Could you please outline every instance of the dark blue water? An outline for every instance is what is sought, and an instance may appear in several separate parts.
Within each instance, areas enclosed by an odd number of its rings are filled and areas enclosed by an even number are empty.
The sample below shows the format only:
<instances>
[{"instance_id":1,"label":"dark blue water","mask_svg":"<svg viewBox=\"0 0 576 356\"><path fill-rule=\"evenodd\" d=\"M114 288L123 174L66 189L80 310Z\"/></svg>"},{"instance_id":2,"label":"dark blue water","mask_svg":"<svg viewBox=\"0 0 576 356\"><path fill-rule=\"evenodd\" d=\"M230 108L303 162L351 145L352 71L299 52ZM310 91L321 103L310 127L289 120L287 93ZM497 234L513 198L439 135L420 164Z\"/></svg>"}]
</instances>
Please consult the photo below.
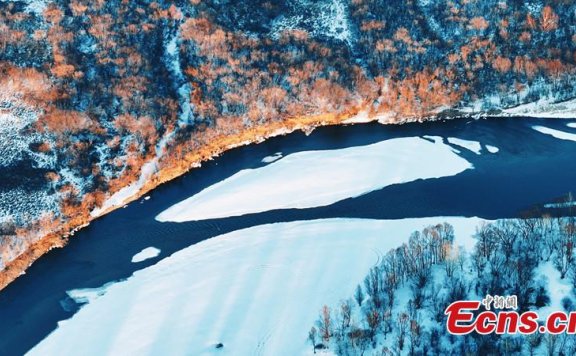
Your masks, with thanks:
<instances>
[{"instance_id":1,"label":"dark blue water","mask_svg":"<svg viewBox=\"0 0 576 356\"><path fill-rule=\"evenodd\" d=\"M463 120L391 126L374 124L316 129L310 136L299 133L272 139L260 144L235 149L195 170L155 190L148 201L135 202L100 219L78 233L64 249L53 250L38 261L22 276L0 293L0 355L17 355L25 353L57 327L58 321L70 318L79 307L65 295L67 290L98 287L108 282L127 278L136 270L144 268L175 252L205 239L234 230L267 223L321 218L352 217L389 219L446 215L461 216L477 216L490 219L520 216L571 192L576 192L576 142L559 140L531 129L531 125L542 125L576 134L576 130L566 127L567 121L532 119ZM459 147L462 156L476 168L451 177L423 180L392 186L355 198L347 199L326 207L280 210L229 218L187 223L159 223L154 220L155 216L170 206L243 169L262 166L261 159L278 151L288 154L306 150L334 149L368 144L391 138L432 135L473 140L498 147L499 153L477 155ZM132 256L150 245L162 250L159 257L136 264L131 263Z\"/></svg>"}]
</instances>

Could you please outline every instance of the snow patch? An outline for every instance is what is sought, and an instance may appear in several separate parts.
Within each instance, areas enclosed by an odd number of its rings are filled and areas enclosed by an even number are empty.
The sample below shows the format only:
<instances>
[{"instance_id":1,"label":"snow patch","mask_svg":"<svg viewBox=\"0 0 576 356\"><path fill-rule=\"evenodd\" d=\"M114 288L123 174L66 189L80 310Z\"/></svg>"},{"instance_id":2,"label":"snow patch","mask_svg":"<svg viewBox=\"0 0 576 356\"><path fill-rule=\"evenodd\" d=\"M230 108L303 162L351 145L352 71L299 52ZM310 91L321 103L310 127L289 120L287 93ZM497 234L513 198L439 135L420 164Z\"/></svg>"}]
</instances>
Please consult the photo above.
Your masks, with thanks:
<instances>
[{"instance_id":1,"label":"snow patch","mask_svg":"<svg viewBox=\"0 0 576 356\"><path fill-rule=\"evenodd\" d=\"M47 5L47 4L52 1L46 0L3 0L0 2L19 2L21 1L27 4L25 11L29 13L33 13L37 15L42 15Z\"/></svg>"},{"instance_id":2,"label":"snow patch","mask_svg":"<svg viewBox=\"0 0 576 356\"><path fill-rule=\"evenodd\" d=\"M281 17L274 21L270 35L273 39L278 39L281 33L287 30L311 30L312 36L327 36L345 42L350 46L352 38L351 26L349 16L349 10L347 4L342 0L326 0L320 1L300 0L296 0L290 4L293 8L286 15ZM305 11L315 15L305 16L301 15Z\"/></svg>"},{"instance_id":3,"label":"snow patch","mask_svg":"<svg viewBox=\"0 0 576 356\"><path fill-rule=\"evenodd\" d=\"M571 295L572 286L568 278L560 279L560 273L557 268L555 268L552 262L548 261L539 265L535 270L535 280L542 279L546 287L546 291L549 293L550 301L549 305L539 309L539 315L542 320L553 312L563 310L562 301L563 298Z\"/></svg>"},{"instance_id":4,"label":"snow patch","mask_svg":"<svg viewBox=\"0 0 576 356\"><path fill-rule=\"evenodd\" d=\"M550 135L554 137L559 139L572 141L576 142L576 134L566 132L542 126L532 126L533 129L544 134Z\"/></svg>"},{"instance_id":5,"label":"snow patch","mask_svg":"<svg viewBox=\"0 0 576 356\"><path fill-rule=\"evenodd\" d=\"M572 99L564 102L555 102L551 99L547 98L538 101L503 110L504 113L513 116L523 116L543 118L576 118L576 99Z\"/></svg>"},{"instance_id":6,"label":"snow patch","mask_svg":"<svg viewBox=\"0 0 576 356\"><path fill-rule=\"evenodd\" d=\"M102 206L91 211L91 217L97 217L99 216L108 210L120 206L124 206L126 202L136 195L147 181L151 178L153 174L157 172L158 168L157 166L158 158L156 157L142 166L141 173L137 181L121 189L105 200Z\"/></svg>"},{"instance_id":7,"label":"snow patch","mask_svg":"<svg viewBox=\"0 0 576 356\"><path fill-rule=\"evenodd\" d=\"M395 113L391 112L381 113L371 117L367 111L363 111L341 122L344 124L354 124L367 123L371 122L376 121L380 123L388 123L391 118L395 117Z\"/></svg>"},{"instance_id":8,"label":"snow patch","mask_svg":"<svg viewBox=\"0 0 576 356\"><path fill-rule=\"evenodd\" d=\"M306 335L323 305L333 305L353 294L355 287L387 251L407 241L411 233L424 227L446 221L454 226L458 244L472 236L481 220L477 218L436 218L393 220L333 219L273 224L249 228L206 240L180 251L150 267L136 272L127 280L108 286L104 295L97 294L97 298L85 297L90 302L30 351L30 355L73 354L82 349L89 355L114 354L122 355L139 354L195 355L216 352L215 345L222 342L227 353L237 355L298 355L311 352Z\"/></svg>"},{"instance_id":9,"label":"snow patch","mask_svg":"<svg viewBox=\"0 0 576 356\"><path fill-rule=\"evenodd\" d=\"M160 254L161 250L157 248L153 247L148 247L133 256L131 260L132 263L138 263L146 260L149 259L157 257Z\"/></svg>"},{"instance_id":10,"label":"snow patch","mask_svg":"<svg viewBox=\"0 0 576 356\"><path fill-rule=\"evenodd\" d=\"M78 176L76 172L67 167L59 170L59 172L58 172L61 177L63 181L71 184L79 191L84 191L84 189L85 181L83 177Z\"/></svg>"},{"instance_id":11,"label":"snow patch","mask_svg":"<svg viewBox=\"0 0 576 356\"><path fill-rule=\"evenodd\" d=\"M576 122L574 123L568 123L567 126L571 128L576 128Z\"/></svg>"},{"instance_id":12,"label":"snow patch","mask_svg":"<svg viewBox=\"0 0 576 356\"><path fill-rule=\"evenodd\" d=\"M27 158L33 158L35 166L39 168L53 168L56 163L56 158L55 154L48 154L37 152L30 151L30 145L34 143L43 143L41 142L53 143L53 138L45 134L40 134L32 130L27 130L37 119L36 113L32 111L24 109L17 109L12 112L0 112L0 167L7 167L12 165Z\"/></svg>"},{"instance_id":13,"label":"snow patch","mask_svg":"<svg viewBox=\"0 0 576 356\"><path fill-rule=\"evenodd\" d=\"M449 143L459 146L475 153L478 155L482 154L481 153L481 145L479 142L475 141L466 140L452 137L450 137L447 139Z\"/></svg>"},{"instance_id":14,"label":"snow patch","mask_svg":"<svg viewBox=\"0 0 576 356\"><path fill-rule=\"evenodd\" d=\"M373 119L369 117L368 113L367 111L363 111L347 119L342 122L344 124L367 123L373 121Z\"/></svg>"},{"instance_id":15,"label":"snow patch","mask_svg":"<svg viewBox=\"0 0 576 356\"><path fill-rule=\"evenodd\" d=\"M193 109L190 102L191 88L188 82L185 78L181 69L179 44L180 46L180 36L178 32L175 34L166 36L164 40L165 50L165 56L164 60L167 65L167 68L171 73L176 85L178 85L178 89L177 89L181 111L178 122L182 126L188 125L194 121Z\"/></svg>"},{"instance_id":16,"label":"snow patch","mask_svg":"<svg viewBox=\"0 0 576 356\"><path fill-rule=\"evenodd\" d=\"M328 205L347 198L356 197L393 184L403 183L421 179L435 178L455 175L472 167L471 163L456 155L447 145L438 142L432 143L420 137L392 139L369 145L334 150L318 151L308 151L291 154L280 160L260 168L243 170L230 177L207 188L195 195L169 208L155 218L160 222L170 221L179 222L228 217L279 209L296 208L300 209Z\"/></svg>"},{"instance_id":17,"label":"snow patch","mask_svg":"<svg viewBox=\"0 0 576 356\"><path fill-rule=\"evenodd\" d=\"M350 26L348 16L348 9L346 4L341 0L333 0L326 6L321 7L320 15L318 20L320 25L319 27L319 31L328 36L346 42L350 44L351 36Z\"/></svg>"}]
</instances>

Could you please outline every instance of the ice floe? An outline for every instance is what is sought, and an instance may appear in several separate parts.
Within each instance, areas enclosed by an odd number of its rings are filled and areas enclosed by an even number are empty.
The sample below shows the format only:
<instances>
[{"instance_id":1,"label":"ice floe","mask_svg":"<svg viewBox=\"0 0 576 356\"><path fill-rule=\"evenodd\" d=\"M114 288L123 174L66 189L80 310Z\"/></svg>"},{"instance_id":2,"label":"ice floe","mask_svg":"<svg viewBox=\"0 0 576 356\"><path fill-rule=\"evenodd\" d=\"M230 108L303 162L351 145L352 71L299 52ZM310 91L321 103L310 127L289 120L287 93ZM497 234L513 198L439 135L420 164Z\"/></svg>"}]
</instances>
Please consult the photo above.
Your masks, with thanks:
<instances>
[{"instance_id":1,"label":"ice floe","mask_svg":"<svg viewBox=\"0 0 576 356\"><path fill-rule=\"evenodd\" d=\"M576 142L576 134L562 131L542 126L532 126L533 129L541 133L553 136L554 137L559 139L572 141Z\"/></svg>"},{"instance_id":2,"label":"ice floe","mask_svg":"<svg viewBox=\"0 0 576 356\"><path fill-rule=\"evenodd\" d=\"M266 163L271 163L278 160L278 159L282 158L283 155L282 152L277 152L273 155L272 155L265 157L261 160L261 162Z\"/></svg>"},{"instance_id":3,"label":"ice floe","mask_svg":"<svg viewBox=\"0 0 576 356\"><path fill-rule=\"evenodd\" d=\"M486 150L489 152L495 154L493 153L497 153L499 152L499 148L491 145L485 145Z\"/></svg>"},{"instance_id":4,"label":"ice floe","mask_svg":"<svg viewBox=\"0 0 576 356\"><path fill-rule=\"evenodd\" d=\"M161 250L157 248L153 247L148 247L133 256L131 260L132 263L136 263L144 261L153 258L157 257L160 254Z\"/></svg>"},{"instance_id":5,"label":"ice floe","mask_svg":"<svg viewBox=\"0 0 576 356\"><path fill-rule=\"evenodd\" d=\"M458 138L450 137L446 140L450 143L466 149L480 155L481 149L482 148L480 143L476 141L466 140Z\"/></svg>"},{"instance_id":6,"label":"ice floe","mask_svg":"<svg viewBox=\"0 0 576 356\"><path fill-rule=\"evenodd\" d=\"M328 205L344 199L358 196L393 184L409 182L415 180L451 176L473 167L470 163L453 152L449 146L440 142L431 142L421 138L411 137L392 139L369 145L341 149L321 151L308 151L291 154L277 161L260 168L243 170L232 176L205 189L199 193L167 209L155 218L159 221L169 221L178 222L237 216L277 209L300 208L308 208Z\"/></svg>"}]
</instances>

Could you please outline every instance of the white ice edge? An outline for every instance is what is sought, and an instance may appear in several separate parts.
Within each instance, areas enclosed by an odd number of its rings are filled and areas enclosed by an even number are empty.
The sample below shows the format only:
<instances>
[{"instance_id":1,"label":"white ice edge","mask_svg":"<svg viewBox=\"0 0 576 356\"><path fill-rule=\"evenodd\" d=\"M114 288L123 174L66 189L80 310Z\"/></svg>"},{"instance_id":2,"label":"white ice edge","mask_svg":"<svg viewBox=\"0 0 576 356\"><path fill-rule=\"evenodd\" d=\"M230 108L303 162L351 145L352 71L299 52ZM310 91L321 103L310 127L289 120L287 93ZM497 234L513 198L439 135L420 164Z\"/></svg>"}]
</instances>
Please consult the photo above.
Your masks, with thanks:
<instances>
[{"instance_id":1,"label":"white ice edge","mask_svg":"<svg viewBox=\"0 0 576 356\"><path fill-rule=\"evenodd\" d=\"M92 288L87 288L71 290L66 292L70 298L71 298L77 303L90 303L102 296L105 295L109 287L117 283L118 282L110 282L100 287Z\"/></svg>"},{"instance_id":2,"label":"white ice edge","mask_svg":"<svg viewBox=\"0 0 576 356\"><path fill-rule=\"evenodd\" d=\"M544 204L545 209L546 208L567 208L574 207L576 206L576 202L574 201L569 201L567 202L554 203L550 203Z\"/></svg>"}]
</instances>

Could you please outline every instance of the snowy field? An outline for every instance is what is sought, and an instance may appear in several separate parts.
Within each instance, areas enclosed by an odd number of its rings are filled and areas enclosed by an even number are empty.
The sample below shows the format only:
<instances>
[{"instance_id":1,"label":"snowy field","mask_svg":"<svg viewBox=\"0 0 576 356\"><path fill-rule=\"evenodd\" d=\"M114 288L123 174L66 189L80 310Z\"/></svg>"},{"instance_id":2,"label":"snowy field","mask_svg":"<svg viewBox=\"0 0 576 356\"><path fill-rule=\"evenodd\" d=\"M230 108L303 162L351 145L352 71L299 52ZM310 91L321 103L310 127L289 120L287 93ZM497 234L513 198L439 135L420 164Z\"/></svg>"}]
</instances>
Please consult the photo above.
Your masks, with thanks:
<instances>
[{"instance_id":1,"label":"snowy field","mask_svg":"<svg viewBox=\"0 0 576 356\"><path fill-rule=\"evenodd\" d=\"M543 118L562 118L571 119L576 118L576 99L572 99L564 102L555 103L549 100L543 100L522 105L509 109L503 110L503 113L511 116L521 116Z\"/></svg>"},{"instance_id":2,"label":"snowy field","mask_svg":"<svg viewBox=\"0 0 576 356\"><path fill-rule=\"evenodd\" d=\"M232 176L169 208L155 218L159 221L169 221L178 222L235 216L278 209L297 208L308 208L328 205L347 198L356 197L393 184L402 183L423 179L451 176L473 167L470 163L456 154L449 146L440 141L432 142L419 137L392 139L369 145L333 150L300 152L288 155L261 168L243 170Z\"/></svg>"},{"instance_id":3,"label":"snowy field","mask_svg":"<svg viewBox=\"0 0 576 356\"><path fill-rule=\"evenodd\" d=\"M127 280L102 288L72 291L68 295L88 304L70 319L59 323L59 327L31 351L31 355L68 354L99 355L107 354L128 355L135 354L198 355L215 353L233 355L287 355L312 354L306 337L323 304L332 305L352 295L356 286L387 251L407 241L411 232L432 224L447 221L455 227L456 245L463 245L468 249L475 243L471 237L481 220L477 218L430 218L395 220L331 219L265 225L237 231L201 242L178 252L155 265L137 272ZM223 349L215 349L218 343L223 343Z\"/></svg>"}]
</instances>

